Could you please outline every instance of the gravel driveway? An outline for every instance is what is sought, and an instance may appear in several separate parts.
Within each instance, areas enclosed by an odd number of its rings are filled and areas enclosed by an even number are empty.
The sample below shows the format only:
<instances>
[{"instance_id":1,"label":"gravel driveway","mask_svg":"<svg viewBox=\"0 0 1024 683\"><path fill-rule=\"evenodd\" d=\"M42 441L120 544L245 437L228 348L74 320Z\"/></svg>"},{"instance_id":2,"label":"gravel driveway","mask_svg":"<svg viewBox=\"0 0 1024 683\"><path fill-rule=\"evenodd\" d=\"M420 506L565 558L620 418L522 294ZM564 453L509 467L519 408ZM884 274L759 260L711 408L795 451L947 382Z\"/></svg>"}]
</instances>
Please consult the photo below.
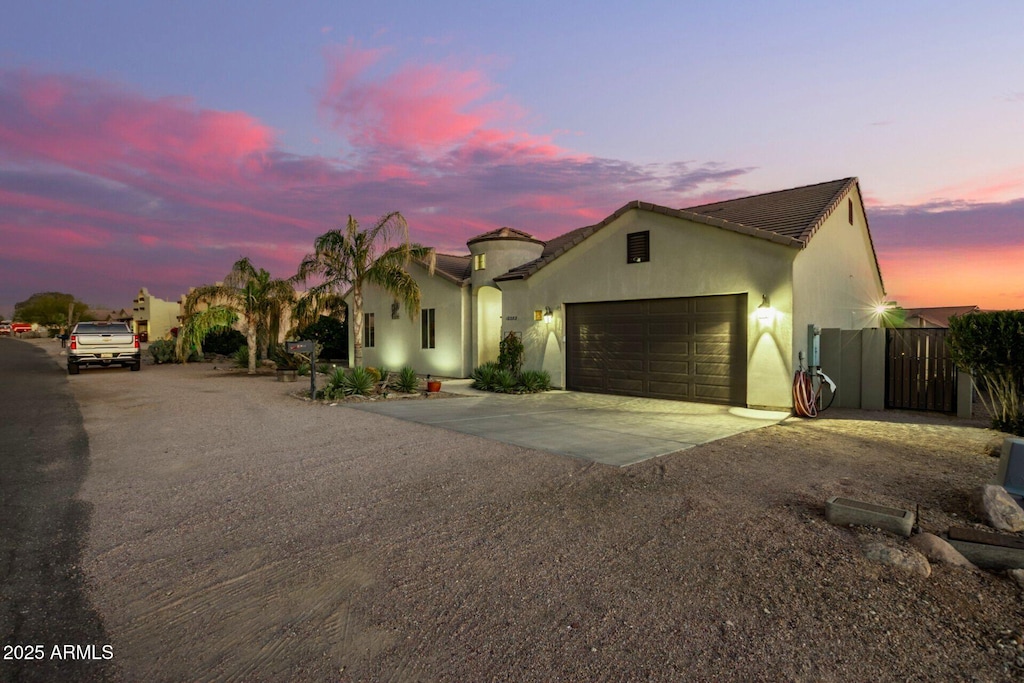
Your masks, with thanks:
<instances>
[{"instance_id":1,"label":"gravel driveway","mask_svg":"<svg viewBox=\"0 0 1024 683\"><path fill-rule=\"evenodd\" d=\"M1024 676L1024 609L1019 588L1004 576L939 564L927 580L865 561L860 546L886 534L831 526L823 520L824 499L836 494L900 508L920 504L923 528L933 531L974 519L966 504L970 489L994 476L997 461L986 453L996 433L941 417L832 411L823 419L782 423L620 470L346 408L310 404L287 395L300 387L202 364L88 372L69 378L88 432L92 462L80 495L94 510L83 562L93 603L101 615L124 680L344 681L1019 680Z\"/></svg>"}]
</instances>

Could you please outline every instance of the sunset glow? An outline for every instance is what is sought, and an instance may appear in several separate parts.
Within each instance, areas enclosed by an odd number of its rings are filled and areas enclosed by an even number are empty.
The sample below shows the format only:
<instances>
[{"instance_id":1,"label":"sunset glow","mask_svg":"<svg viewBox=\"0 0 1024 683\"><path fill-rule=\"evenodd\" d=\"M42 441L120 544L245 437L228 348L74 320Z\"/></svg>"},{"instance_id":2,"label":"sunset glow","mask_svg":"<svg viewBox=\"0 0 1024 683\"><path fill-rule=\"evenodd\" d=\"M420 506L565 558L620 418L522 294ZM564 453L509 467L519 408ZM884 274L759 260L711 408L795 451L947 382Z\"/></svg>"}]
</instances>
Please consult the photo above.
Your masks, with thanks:
<instances>
[{"instance_id":1,"label":"sunset glow","mask_svg":"<svg viewBox=\"0 0 1024 683\"><path fill-rule=\"evenodd\" d=\"M599 221L631 199L678 207L858 175L888 297L904 307L976 304L984 308L1024 308L1024 134L1024 71L1010 27L1022 20L979 10L968 20L937 12L928 20L895 9L882 29L866 15L849 21L849 48L811 41L793 58L762 48L768 34L783 42L835 24L837 9L767 27L755 8L725 36L688 38L687 51L655 37L675 26L716 25L727 10L669 9L649 38L612 60L602 54L582 59L580 45L611 45L640 20L588 24L573 34L572 22L513 21L490 24L393 3L376 13L354 9L343 17L332 3L313 3L301 21L283 8L263 13L259 40L181 14L133 24L110 9L69 8L66 26L55 25L30 3L21 3L0 29L0 293L0 317L35 291L67 290L94 306L123 307L144 286L161 298L175 299L190 287L221 279L236 259L245 255L280 278L291 275L316 235L342 224L349 213L363 220L397 209L407 216L414 238L448 253L465 253L468 237L506 225L546 238ZM932 37L929 58L946 64L952 44L936 38L956 34L957 58L975 60L962 72L917 74L912 88L900 70L901 28ZM136 36L157 26L181 51L151 49ZM955 104L935 106L939 85L944 93L970 88ZM873 81L868 85L847 67L863 58ZM717 97L697 96L712 83ZM190 62L195 52L219 58Z\"/></svg>"}]
</instances>

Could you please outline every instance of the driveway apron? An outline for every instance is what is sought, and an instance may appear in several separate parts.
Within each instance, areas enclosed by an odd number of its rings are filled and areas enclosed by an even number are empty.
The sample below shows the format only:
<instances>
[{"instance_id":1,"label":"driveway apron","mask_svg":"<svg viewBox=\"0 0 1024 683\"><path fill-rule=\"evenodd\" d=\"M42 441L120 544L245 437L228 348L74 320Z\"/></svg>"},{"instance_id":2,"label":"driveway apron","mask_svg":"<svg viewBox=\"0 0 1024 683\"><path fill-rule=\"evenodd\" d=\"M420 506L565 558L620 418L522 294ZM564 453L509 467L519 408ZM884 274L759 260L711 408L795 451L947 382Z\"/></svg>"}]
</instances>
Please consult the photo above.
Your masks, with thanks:
<instances>
[{"instance_id":1,"label":"driveway apron","mask_svg":"<svg viewBox=\"0 0 1024 683\"><path fill-rule=\"evenodd\" d=\"M563 391L553 391L534 395L507 395L478 393L449 399L379 401L347 406L412 422L440 427L501 442L616 466L625 466L779 422L790 414L718 405Z\"/></svg>"}]
</instances>

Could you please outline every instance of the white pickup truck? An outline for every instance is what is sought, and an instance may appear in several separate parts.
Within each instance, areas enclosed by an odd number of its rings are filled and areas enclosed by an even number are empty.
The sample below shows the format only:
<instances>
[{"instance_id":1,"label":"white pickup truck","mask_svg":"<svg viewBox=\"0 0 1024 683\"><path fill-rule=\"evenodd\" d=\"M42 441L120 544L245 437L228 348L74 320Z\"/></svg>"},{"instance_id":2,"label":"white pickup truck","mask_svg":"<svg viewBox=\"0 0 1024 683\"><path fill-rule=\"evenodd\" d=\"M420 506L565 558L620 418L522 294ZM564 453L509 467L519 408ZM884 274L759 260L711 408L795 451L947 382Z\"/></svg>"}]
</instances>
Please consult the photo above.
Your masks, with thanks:
<instances>
[{"instance_id":1,"label":"white pickup truck","mask_svg":"<svg viewBox=\"0 0 1024 683\"><path fill-rule=\"evenodd\" d=\"M133 371L141 370L141 351L138 337L126 323L112 322L83 322L76 325L70 335L67 351L67 368L69 374L78 374L82 365L108 366L112 365L127 366Z\"/></svg>"}]
</instances>

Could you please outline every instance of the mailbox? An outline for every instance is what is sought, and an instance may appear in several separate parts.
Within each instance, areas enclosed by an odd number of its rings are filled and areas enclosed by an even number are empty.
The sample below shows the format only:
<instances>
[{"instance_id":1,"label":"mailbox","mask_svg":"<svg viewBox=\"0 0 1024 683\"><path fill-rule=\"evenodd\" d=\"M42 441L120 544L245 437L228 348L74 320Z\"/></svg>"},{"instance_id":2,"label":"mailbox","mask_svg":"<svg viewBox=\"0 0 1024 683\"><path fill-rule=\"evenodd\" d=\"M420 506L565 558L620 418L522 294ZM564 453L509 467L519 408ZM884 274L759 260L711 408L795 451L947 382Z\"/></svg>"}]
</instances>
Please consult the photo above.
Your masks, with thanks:
<instances>
[{"instance_id":1,"label":"mailbox","mask_svg":"<svg viewBox=\"0 0 1024 683\"><path fill-rule=\"evenodd\" d=\"M314 342L311 340L305 340L301 341L285 341L285 348L288 353L312 353L314 349Z\"/></svg>"}]
</instances>

